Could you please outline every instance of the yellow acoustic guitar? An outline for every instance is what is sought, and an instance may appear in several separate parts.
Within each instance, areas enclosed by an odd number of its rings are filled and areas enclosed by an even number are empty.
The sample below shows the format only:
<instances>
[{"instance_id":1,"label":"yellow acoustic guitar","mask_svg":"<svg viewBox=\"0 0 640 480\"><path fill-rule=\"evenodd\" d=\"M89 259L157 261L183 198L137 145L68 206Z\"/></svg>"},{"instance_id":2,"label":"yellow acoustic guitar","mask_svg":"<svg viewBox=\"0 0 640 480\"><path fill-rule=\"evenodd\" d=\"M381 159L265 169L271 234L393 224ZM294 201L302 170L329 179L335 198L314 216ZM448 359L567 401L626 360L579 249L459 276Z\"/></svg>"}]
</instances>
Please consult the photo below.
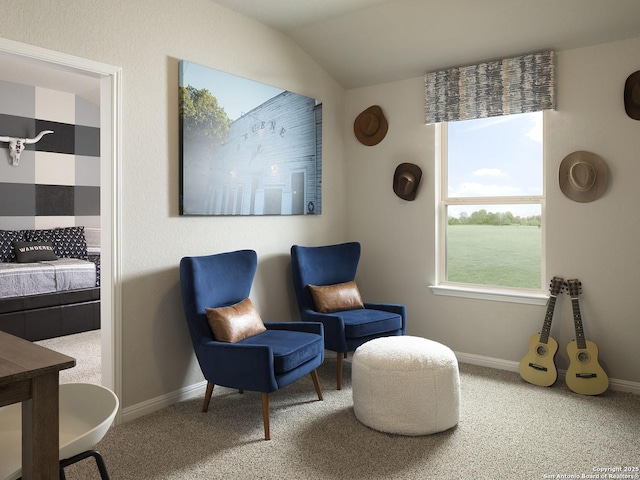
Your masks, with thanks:
<instances>
[{"instance_id":1,"label":"yellow acoustic guitar","mask_svg":"<svg viewBox=\"0 0 640 480\"><path fill-rule=\"evenodd\" d=\"M572 301L572 305L576 337L577 338L567 345L567 351L570 363L566 375L566 384L573 392L586 395L597 395L606 391L610 382L605 372L598 362L598 349L595 343L585 340L578 298L581 288L581 284L577 279L567 280L567 289Z\"/></svg>"},{"instance_id":2,"label":"yellow acoustic guitar","mask_svg":"<svg viewBox=\"0 0 640 480\"><path fill-rule=\"evenodd\" d=\"M558 344L556 340L550 336L550 330L556 301L557 297L561 292L564 286L564 279L559 277L553 277L550 286L550 294L542 330L539 334L535 334L530 337L528 353L521 360L519 366L519 373L524 380L530 383L541 386L551 386L557 381L557 370L555 364L554 358L558 350Z\"/></svg>"}]
</instances>

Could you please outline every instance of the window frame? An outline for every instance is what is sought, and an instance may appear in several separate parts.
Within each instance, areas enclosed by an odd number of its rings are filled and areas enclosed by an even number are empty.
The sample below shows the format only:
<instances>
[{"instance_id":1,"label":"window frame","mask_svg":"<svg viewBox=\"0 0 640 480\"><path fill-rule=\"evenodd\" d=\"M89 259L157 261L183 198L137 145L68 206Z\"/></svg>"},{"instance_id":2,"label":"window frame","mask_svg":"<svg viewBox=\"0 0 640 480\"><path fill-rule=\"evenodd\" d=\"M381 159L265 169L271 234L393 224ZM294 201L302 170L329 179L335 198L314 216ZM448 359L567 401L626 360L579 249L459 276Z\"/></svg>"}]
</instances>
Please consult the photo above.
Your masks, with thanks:
<instances>
[{"instance_id":1,"label":"window frame","mask_svg":"<svg viewBox=\"0 0 640 480\"><path fill-rule=\"evenodd\" d=\"M526 304L544 305L549 297L545 289L546 267L546 168L544 140L546 136L546 112L542 111L543 146L542 153L542 194L530 196L468 197L448 197L448 122L435 123L435 135L436 143L435 154L436 193L436 224L435 228L436 234L436 270L435 274L436 284L430 286L433 294ZM541 217L541 289L531 289L453 282L446 280L447 244L446 234L448 223L447 207L463 205L497 205L500 204L530 204L540 205Z\"/></svg>"}]
</instances>

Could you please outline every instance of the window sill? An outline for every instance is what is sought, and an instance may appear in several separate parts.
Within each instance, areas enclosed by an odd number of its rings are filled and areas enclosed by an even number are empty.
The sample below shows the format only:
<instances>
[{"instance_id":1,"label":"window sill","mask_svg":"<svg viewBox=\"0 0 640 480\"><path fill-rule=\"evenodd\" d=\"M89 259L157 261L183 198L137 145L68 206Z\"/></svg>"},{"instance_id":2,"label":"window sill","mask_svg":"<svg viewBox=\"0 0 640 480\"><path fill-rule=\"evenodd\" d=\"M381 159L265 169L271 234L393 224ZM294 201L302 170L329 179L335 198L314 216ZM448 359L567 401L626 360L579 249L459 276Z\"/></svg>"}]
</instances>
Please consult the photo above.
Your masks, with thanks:
<instances>
[{"instance_id":1,"label":"window sill","mask_svg":"<svg viewBox=\"0 0 640 480\"><path fill-rule=\"evenodd\" d=\"M540 293L534 293L515 290L501 289L487 289L448 285L432 285L428 287L437 295L458 297L475 299L504 302L537 305L545 305L548 299L547 295Z\"/></svg>"}]
</instances>

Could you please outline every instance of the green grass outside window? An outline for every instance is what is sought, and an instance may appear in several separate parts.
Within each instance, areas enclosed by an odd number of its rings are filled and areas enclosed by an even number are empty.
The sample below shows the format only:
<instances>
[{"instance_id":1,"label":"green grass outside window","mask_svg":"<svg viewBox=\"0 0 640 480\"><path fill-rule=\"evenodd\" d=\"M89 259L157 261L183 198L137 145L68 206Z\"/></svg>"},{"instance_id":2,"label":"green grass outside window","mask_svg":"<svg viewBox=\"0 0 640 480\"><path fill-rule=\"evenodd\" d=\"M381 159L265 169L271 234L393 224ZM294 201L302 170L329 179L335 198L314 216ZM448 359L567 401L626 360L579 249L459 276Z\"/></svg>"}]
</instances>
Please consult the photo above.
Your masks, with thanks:
<instances>
[{"instance_id":1,"label":"green grass outside window","mask_svg":"<svg viewBox=\"0 0 640 480\"><path fill-rule=\"evenodd\" d=\"M452 282L531 289L541 289L542 239L542 231L540 227L534 226L510 225L499 226L485 225L447 225L447 280Z\"/></svg>"}]
</instances>

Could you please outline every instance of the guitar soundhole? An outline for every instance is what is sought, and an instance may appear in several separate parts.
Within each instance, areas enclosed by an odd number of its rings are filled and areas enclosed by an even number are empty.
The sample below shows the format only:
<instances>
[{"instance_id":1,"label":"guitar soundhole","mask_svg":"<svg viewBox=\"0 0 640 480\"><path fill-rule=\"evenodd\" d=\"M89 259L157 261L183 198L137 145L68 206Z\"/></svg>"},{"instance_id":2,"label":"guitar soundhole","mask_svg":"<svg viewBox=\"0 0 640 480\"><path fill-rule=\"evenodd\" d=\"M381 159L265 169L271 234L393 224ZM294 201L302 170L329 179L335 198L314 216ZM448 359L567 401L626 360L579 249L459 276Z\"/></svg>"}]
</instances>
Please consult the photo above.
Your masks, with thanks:
<instances>
[{"instance_id":1,"label":"guitar soundhole","mask_svg":"<svg viewBox=\"0 0 640 480\"><path fill-rule=\"evenodd\" d=\"M536 352L539 356L543 356L547 354L547 349L545 346L541 345L540 345L536 348Z\"/></svg>"},{"instance_id":2,"label":"guitar soundhole","mask_svg":"<svg viewBox=\"0 0 640 480\"><path fill-rule=\"evenodd\" d=\"M590 359L590 355L586 352L579 352L577 356L578 361L582 363L585 363L589 362Z\"/></svg>"}]
</instances>

